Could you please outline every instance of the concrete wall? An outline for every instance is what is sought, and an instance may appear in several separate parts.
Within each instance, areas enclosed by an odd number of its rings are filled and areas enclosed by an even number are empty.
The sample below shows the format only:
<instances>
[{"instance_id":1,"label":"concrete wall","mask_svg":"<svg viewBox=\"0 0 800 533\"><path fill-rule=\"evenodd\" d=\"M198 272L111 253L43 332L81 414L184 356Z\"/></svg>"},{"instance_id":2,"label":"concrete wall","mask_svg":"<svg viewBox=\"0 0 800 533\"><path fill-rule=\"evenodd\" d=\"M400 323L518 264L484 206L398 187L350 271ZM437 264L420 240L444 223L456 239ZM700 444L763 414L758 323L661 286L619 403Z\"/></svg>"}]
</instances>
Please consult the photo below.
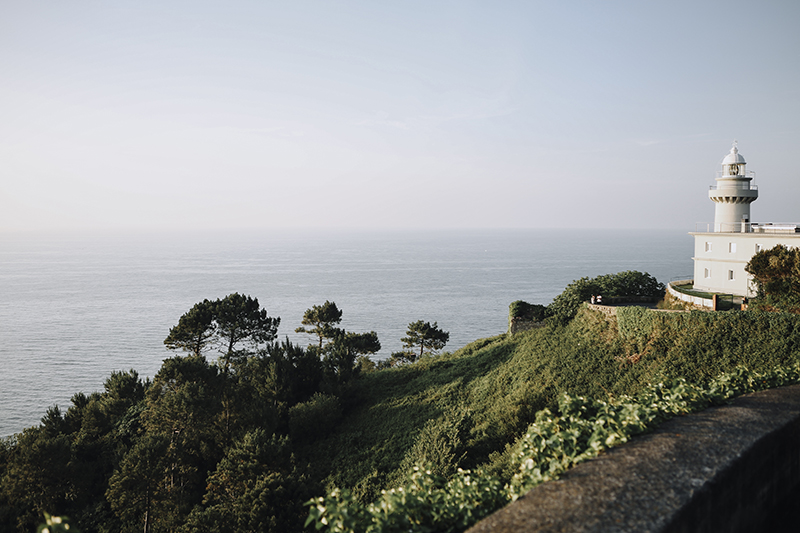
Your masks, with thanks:
<instances>
[{"instance_id":1,"label":"concrete wall","mask_svg":"<svg viewBox=\"0 0 800 533\"><path fill-rule=\"evenodd\" d=\"M736 399L732 404L673 419L663 424L655 431L609 451L568 471L561 479L540 485L519 500L475 525L467 533L584 532L741 532L774 531L777 524L796 514L800 471L800 389L800 385L756 393Z\"/></svg>"},{"instance_id":2,"label":"concrete wall","mask_svg":"<svg viewBox=\"0 0 800 533\"><path fill-rule=\"evenodd\" d=\"M713 309L714 305L713 300L690 295L682 293L676 290L673 285L691 284L694 280L683 280L668 283L667 288L668 293L675 298L685 302L690 303L695 306L703 308Z\"/></svg>"}]
</instances>

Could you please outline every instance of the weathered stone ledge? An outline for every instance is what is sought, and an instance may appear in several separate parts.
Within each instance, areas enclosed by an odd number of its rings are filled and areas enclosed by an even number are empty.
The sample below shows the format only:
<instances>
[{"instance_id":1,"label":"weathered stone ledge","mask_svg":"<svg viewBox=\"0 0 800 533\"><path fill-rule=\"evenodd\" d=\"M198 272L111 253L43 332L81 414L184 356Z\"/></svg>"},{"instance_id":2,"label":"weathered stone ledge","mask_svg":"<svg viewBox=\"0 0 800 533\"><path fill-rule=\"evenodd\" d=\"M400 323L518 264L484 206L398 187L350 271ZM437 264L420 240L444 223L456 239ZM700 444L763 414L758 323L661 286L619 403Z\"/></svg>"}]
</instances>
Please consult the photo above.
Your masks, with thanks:
<instances>
[{"instance_id":1,"label":"weathered stone ledge","mask_svg":"<svg viewBox=\"0 0 800 533\"><path fill-rule=\"evenodd\" d=\"M475 525L467 533L538 532L734 532L775 530L773 511L782 509L788 499L795 499L800 481L800 389L800 385L755 393L736 399L732 404L673 419L656 430L570 470L561 479L540 485L519 500Z\"/></svg>"}]
</instances>

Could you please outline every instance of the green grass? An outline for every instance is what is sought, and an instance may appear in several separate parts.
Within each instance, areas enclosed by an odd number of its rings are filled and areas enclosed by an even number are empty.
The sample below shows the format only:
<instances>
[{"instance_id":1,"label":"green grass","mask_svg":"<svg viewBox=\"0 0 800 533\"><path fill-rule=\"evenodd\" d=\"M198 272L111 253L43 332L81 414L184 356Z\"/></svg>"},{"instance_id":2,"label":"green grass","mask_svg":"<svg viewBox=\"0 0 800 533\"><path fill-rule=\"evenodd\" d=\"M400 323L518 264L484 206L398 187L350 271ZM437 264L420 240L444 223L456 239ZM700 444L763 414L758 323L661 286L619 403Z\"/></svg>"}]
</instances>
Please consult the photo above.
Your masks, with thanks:
<instances>
[{"instance_id":1,"label":"green grass","mask_svg":"<svg viewBox=\"0 0 800 533\"><path fill-rule=\"evenodd\" d=\"M656 314L645 338L619 336L615 319L606 320L599 313L583 310L568 326L555 326L479 340L454 353L424 359L412 365L366 374L357 381L345 406L345 416L328 436L297 450L299 459L309 462L328 487L348 488L360 501L371 501L385 488L395 486L406 476L408 465L437 449L450 463L439 465L445 471L481 467L504 478L513 474L508 446L521 436L541 408L554 408L561 392L598 398L636 393L649 383L684 377L699 382L741 366L760 371L800 360L800 319L791 315L755 313L718 313Z\"/></svg>"}]
</instances>

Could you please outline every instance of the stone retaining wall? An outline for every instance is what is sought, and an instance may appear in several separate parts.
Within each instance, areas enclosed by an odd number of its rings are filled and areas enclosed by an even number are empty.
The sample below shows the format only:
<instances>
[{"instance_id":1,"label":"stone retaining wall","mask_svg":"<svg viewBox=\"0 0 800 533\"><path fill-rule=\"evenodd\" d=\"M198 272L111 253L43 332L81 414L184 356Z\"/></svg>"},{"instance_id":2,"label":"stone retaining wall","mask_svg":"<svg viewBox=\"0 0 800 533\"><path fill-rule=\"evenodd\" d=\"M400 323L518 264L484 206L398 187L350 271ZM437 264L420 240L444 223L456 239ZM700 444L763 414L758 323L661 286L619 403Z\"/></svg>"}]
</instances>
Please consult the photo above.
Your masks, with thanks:
<instances>
[{"instance_id":1,"label":"stone retaining wall","mask_svg":"<svg viewBox=\"0 0 800 533\"><path fill-rule=\"evenodd\" d=\"M524 318L515 317L509 319L509 333L514 334L519 332L537 328L545 326L544 322L524 319Z\"/></svg>"},{"instance_id":2,"label":"stone retaining wall","mask_svg":"<svg viewBox=\"0 0 800 533\"><path fill-rule=\"evenodd\" d=\"M615 318L617 311L617 306L611 306L594 304L586 303L588 309L599 312L609 317L614 316Z\"/></svg>"},{"instance_id":3,"label":"stone retaining wall","mask_svg":"<svg viewBox=\"0 0 800 533\"><path fill-rule=\"evenodd\" d=\"M561 479L540 485L519 500L475 525L467 533L584 532L729 532L772 531L785 516L778 514L787 508L790 514L796 509L800 479L800 389L799 385L755 393L736 399L732 404L677 418L663 424L653 433L635 438L632 442L609 451L568 471ZM780 531L793 531L790 526Z\"/></svg>"}]
</instances>

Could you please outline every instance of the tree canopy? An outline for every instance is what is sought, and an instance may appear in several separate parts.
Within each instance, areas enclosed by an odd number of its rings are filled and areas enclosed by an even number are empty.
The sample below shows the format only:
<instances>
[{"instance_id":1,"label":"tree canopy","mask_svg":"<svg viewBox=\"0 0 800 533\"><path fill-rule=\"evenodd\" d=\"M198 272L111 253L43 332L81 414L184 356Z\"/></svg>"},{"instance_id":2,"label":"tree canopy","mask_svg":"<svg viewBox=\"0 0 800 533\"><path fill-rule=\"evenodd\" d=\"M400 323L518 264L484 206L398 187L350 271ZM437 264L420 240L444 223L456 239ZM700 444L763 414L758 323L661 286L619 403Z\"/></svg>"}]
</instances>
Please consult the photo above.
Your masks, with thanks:
<instances>
[{"instance_id":1,"label":"tree canopy","mask_svg":"<svg viewBox=\"0 0 800 533\"><path fill-rule=\"evenodd\" d=\"M322 349L324 340L327 339L332 339L336 336L338 328L335 325L340 323L342 318L342 311L338 309L335 303L326 300L325 304L319 305L315 305L311 308L305 311L302 321L303 326L298 327L295 331L299 333L305 333L318 336L319 340L319 349ZM314 326L306 328L305 326Z\"/></svg>"},{"instance_id":2,"label":"tree canopy","mask_svg":"<svg viewBox=\"0 0 800 533\"><path fill-rule=\"evenodd\" d=\"M215 340L216 327L214 320L214 309L215 303L206 299L194 305L190 310L180 317L177 325L171 328L164 343L170 350L181 350L188 351L198 356Z\"/></svg>"},{"instance_id":3,"label":"tree canopy","mask_svg":"<svg viewBox=\"0 0 800 533\"><path fill-rule=\"evenodd\" d=\"M234 293L215 302L214 316L217 327L217 334L223 346L223 357L230 360L235 354L237 344L244 345L248 353L254 353L265 344L275 339L278 327L280 323L280 318L270 318L265 309L260 308L258 299Z\"/></svg>"},{"instance_id":4,"label":"tree canopy","mask_svg":"<svg viewBox=\"0 0 800 533\"><path fill-rule=\"evenodd\" d=\"M216 346L220 352L226 368L237 356L238 351L244 355L254 353L275 339L280 319L268 317L266 309L261 309L257 298L234 293L213 302L207 299L196 304L178 320L178 324L171 329L164 343L169 349L188 351L198 357L206 350Z\"/></svg>"},{"instance_id":5,"label":"tree canopy","mask_svg":"<svg viewBox=\"0 0 800 533\"><path fill-rule=\"evenodd\" d=\"M757 299L750 304L756 309L800 313L800 249L778 245L770 249L760 251L753 256L745 267L745 271L751 275L757 292Z\"/></svg>"},{"instance_id":6,"label":"tree canopy","mask_svg":"<svg viewBox=\"0 0 800 533\"><path fill-rule=\"evenodd\" d=\"M449 332L444 331L439 328L437 322L431 324L420 320L409 324L406 334L407 336L401 339L405 348L412 349L419 347L419 358L423 355L426 349L432 352L438 351L443 348L449 340Z\"/></svg>"},{"instance_id":7,"label":"tree canopy","mask_svg":"<svg viewBox=\"0 0 800 533\"><path fill-rule=\"evenodd\" d=\"M313 306L305 311L302 321L303 326L296 328L296 332L318 336L318 344L308 346L307 351L311 353L316 353L322 360L326 385L335 389L356 376L360 370L360 365L355 364L358 357L376 353L382 348L376 332L360 333L348 332L344 329L336 326L341 323L343 313L334 302L327 301L323 304Z\"/></svg>"},{"instance_id":8,"label":"tree canopy","mask_svg":"<svg viewBox=\"0 0 800 533\"><path fill-rule=\"evenodd\" d=\"M340 329L326 351L323 362L324 367L329 381L341 384L348 381L357 375L360 369L356 362L358 357L376 353L382 348L376 332L359 333L346 332Z\"/></svg>"}]
</instances>

